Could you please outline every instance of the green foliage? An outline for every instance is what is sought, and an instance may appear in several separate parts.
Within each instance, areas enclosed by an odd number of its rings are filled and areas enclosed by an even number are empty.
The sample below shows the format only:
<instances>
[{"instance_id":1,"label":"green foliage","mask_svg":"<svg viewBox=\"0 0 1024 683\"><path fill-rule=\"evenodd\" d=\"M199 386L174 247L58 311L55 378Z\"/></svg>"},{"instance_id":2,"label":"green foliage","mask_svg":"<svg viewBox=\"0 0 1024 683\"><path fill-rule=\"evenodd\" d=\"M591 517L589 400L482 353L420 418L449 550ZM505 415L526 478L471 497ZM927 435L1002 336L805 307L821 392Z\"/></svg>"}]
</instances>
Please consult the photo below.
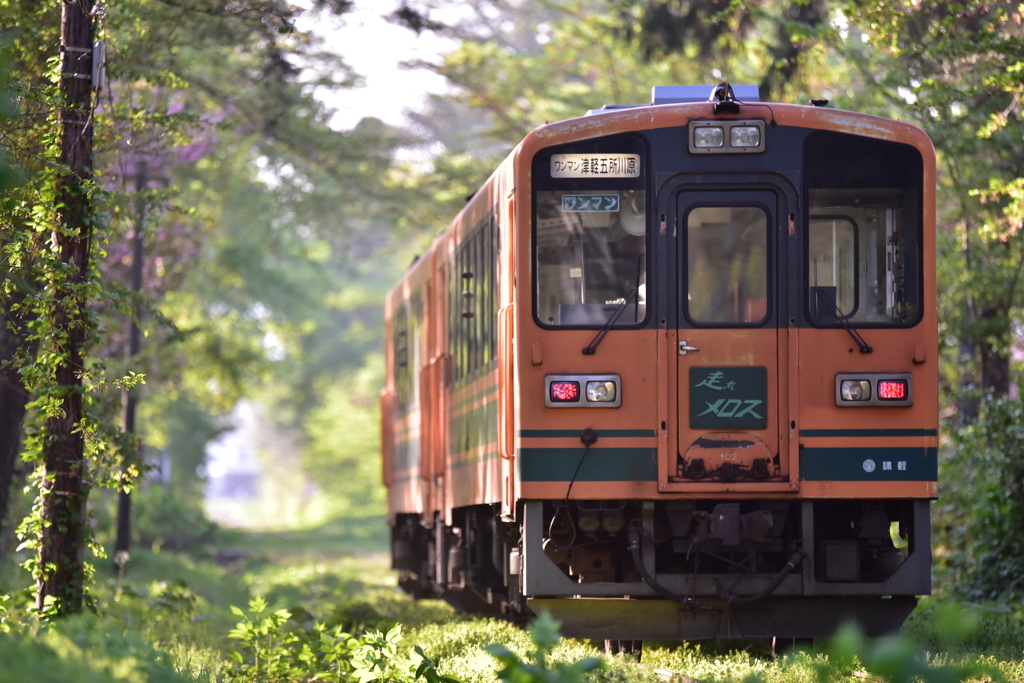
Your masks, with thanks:
<instances>
[{"instance_id":1,"label":"green foliage","mask_svg":"<svg viewBox=\"0 0 1024 683\"><path fill-rule=\"evenodd\" d=\"M383 514L385 490L380 483L380 465L376 454L380 452L380 412L378 395L383 385L383 356L372 352L361 370L341 376L324 387L320 406L309 412L304 419L305 431L310 440L303 456L303 465L313 480L335 500L341 501L336 514L352 515Z\"/></svg>"},{"instance_id":2,"label":"green foliage","mask_svg":"<svg viewBox=\"0 0 1024 683\"><path fill-rule=\"evenodd\" d=\"M201 507L203 496L203 482L197 473L198 468L205 462L205 445L224 431L224 427L211 414L211 410L188 392L170 392L146 398L141 407L141 412L146 424L147 445L151 451L165 450L170 460L170 471L167 483L169 489L168 493L181 500L184 505Z\"/></svg>"},{"instance_id":3,"label":"green foliage","mask_svg":"<svg viewBox=\"0 0 1024 683\"><path fill-rule=\"evenodd\" d=\"M950 664L937 664L929 661L916 645L908 639L897 636L867 640L855 626L847 625L829 642L827 661L815 664L819 683L827 683L841 677L847 677L862 668L870 675L892 683L956 683L984 678L988 680L1002 680L1001 674L992 667L980 663Z\"/></svg>"},{"instance_id":4,"label":"green foliage","mask_svg":"<svg viewBox=\"0 0 1024 683\"><path fill-rule=\"evenodd\" d=\"M249 614L234 606L230 609L241 619L228 636L239 641L244 651L235 650L229 654L232 664L226 676L233 681L306 680L326 681L330 683L409 683L421 677L428 683L460 683L457 679L439 674L433 662L416 646L416 659L398 646L402 639L400 624L395 624L385 632L375 629L363 630L360 635L352 635L343 628L346 619L336 610L330 621L343 623L317 622L303 608L271 610L264 598L258 597L249 602ZM353 628L351 633L358 633L361 629Z\"/></svg>"},{"instance_id":5,"label":"green foliage","mask_svg":"<svg viewBox=\"0 0 1024 683\"><path fill-rule=\"evenodd\" d=\"M950 655L986 653L991 656L1013 659L1020 643L1024 641L1024 609L1020 604L1008 603L958 603L945 598L929 597L922 599L918 607L905 624L900 633L932 652L942 652Z\"/></svg>"},{"instance_id":6,"label":"green foliage","mask_svg":"<svg viewBox=\"0 0 1024 683\"><path fill-rule=\"evenodd\" d=\"M400 624L396 624L385 634L377 630L371 631L364 635L359 646L352 653L353 677L360 683L381 683L410 681L413 676L414 664L406 657L400 657L398 645L402 638Z\"/></svg>"},{"instance_id":7,"label":"green foliage","mask_svg":"<svg viewBox=\"0 0 1024 683\"><path fill-rule=\"evenodd\" d=\"M977 420L948 431L950 439L942 451L940 475L942 495L935 507L936 567L943 585L954 594L976 600L1000 598L1014 599L1024 595L1024 529L1019 521L1024 518L1024 403L1019 399L989 397L982 405Z\"/></svg>"},{"instance_id":8,"label":"green foliage","mask_svg":"<svg viewBox=\"0 0 1024 683\"><path fill-rule=\"evenodd\" d=\"M197 679L178 672L165 653L158 651L137 634L104 627L94 615L81 615L45 629L0 634L0 683L66 683L71 680L80 683L191 683Z\"/></svg>"},{"instance_id":9,"label":"green foliage","mask_svg":"<svg viewBox=\"0 0 1024 683\"><path fill-rule=\"evenodd\" d=\"M128 682L192 680L203 683L266 683L273 661L292 672L278 681L356 681L353 652L370 640L374 659L392 662L392 681L410 683L417 676L428 683L483 683L496 680L496 670L508 666L483 650L484 646L499 643L527 666L536 667L537 639L548 649L542 660L551 674L599 654L590 642L562 638L550 623L539 637L507 622L458 614L438 601L415 601L394 591L394 575L382 569L384 556L353 555L299 559L284 556L274 565L251 560L244 568L225 569L205 560L196 564L171 554L137 550L121 587L101 584L96 589L99 617L75 619L39 632L9 600L13 638L0 643L0 660L44 681ZM656 683L664 678L729 683L758 680L768 683L804 683L875 680L885 672L921 673L922 680L964 680L935 678L948 672L978 673L989 667L984 680L1024 680L1021 623L1012 606L958 606L929 599L911 619L908 636L928 649L930 655L906 643L853 638L819 652L795 652L776 659L735 648L735 643L645 643L641 666L631 657L606 657L604 667L585 674L582 680L598 683ZM229 612L224 601L239 597L243 575L248 588L264 590L269 600L240 616ZM240 621L255 630L269 616L274 624L263 635L247 634L261 649L259 672L252 649L241 639L224 637ZM283 622L269 604L271 595L288 600ZM387 649L388 632L392 630L400 618L402 641L392 637L393 651ZM30 662L34 656L55 672L49 679L43 666ZM239 550L251 550L241 536ZM168 670L179 678L162 679ZM188 581L158 580L178 576Z\"/></svg>"},{"instance_id":10,"label":"green foliage","mask_svg":"<svg viewBox=\"0 0 1024 683\"><path fill-rule=\"evenodd\" d=\"M499 679L512 683L582 683L586 674L605 667L604 661L599 658L586 658L571 664L564 662L550 662L550 654L561 638L558 631L560 624L545 610L532 622L528 630L534 649L528 658L524 658L500 644L492 644L484 649L505 666L497 675Z\"/></svg>"},{"instance_id":11,"label":"green foliage","mask_svg":"<svg viewBox=\"0 0 1024 683\"><path fill-rule=\"evenodd\" d=\"M133 494L133 529L135 533L135 542L143 547L201 554L208 551L208 546L216 540L218 529L217 525L208 520L200 504L189 500L169 488L154 484L136 490Z\"/></svg>"},{"instance_id":12,"label":"green foliage","mask_svg":"<svg viewBox=\"0 0 1024 683\"><path fill-rule=\"evenodd\" d=\"M232 612L242 619L229 634L229 638L238 639L251 656L251 662L246 662L241 652L236 651L231 654L237 666L235 673L240 680L263 680L276 679L291 674L292 663L287 658L288 651L285 647L287 635L281 632L291 616L288 610L280 609L264 614L269 609L266 601L258 597L249 602L250 616L239 608L232 605Z\"/></svg>"},{"instance_id":13,"label":"green foliage","mask_svg":"<svg viewBox=\"0 0 1024 683\"><path fill-rule=\"evenodd\" d=\"M435 662L428 657L420 646L416 645L414 649L416 653L422 660L415 673L415 679L423 678L426 683L462 683L459 679L453 676L445 676L440 674L436 669Z\"/></svg>"},{"instance_id":14,"label":"green foliage","mask_svg":"<svg viewBox=\"0 0 1024 683\"><path fill-rule=\"evenodd\" d=\"M10 599L10 595L0 595L0 633L8 633L11 629L11 625L8 621L8 609L6 604Z\"/></svg>"},{"instance_id":15,"label":"green foliage","mask_svg":"<svg viewBox=\"0 0 1024 683\"><path fill-rule=\"evenodd\" d=\"M10 82L11 61L11 52L6 40L0 38L0 124L5 123L17 115L17 105ZM8 156L3 147L0 147L0 194L20 181L19 172L8 163Z\"/></svg>"},{"instance_id":16,"label":"green foliage","mask_svg":"<svg viewBox=\"0 0 1024 683\"><path fill-rule=\"evenodd\" d=\"M97 97L94 195L104 201L89 285L75 291L75 301L90 306L88 329L100 331L84 347L89 421L79 425L92 457L91 484L131 484L120 479L118 428L119 397L117 376L146 371L148 386L140 393L139 430L147 444L170 454L173 493L191 506L201 500L204 447L223 427L218 418L244 396L269 404L285 429L294 427L321 402L321 387L330 387L340 374L358 372L366 353L379 349L380 305L389 269L365 263L382 245L390 226L375 210L398 134L372 120L352 131L334 131L326 124L331 114L313 95L329 87L351 87L358 80L338 56L324 51L317 37L295 25L300 12L343 14L352 3L336 0L300 7L284 0L234 11L208 2L186 9L173 4L128 2L105 8L102 18L108 55L108 85ZM31 421L57 415L61 406L48 368L61 357L49 348L59 340L31 320L45 320L60 287L60 271L47 244L55 221L54 89L60 10L1 0L0 12L13 46L2 61L13 66L13 78L0 77L0 138L7 155L27 171L27 186L4 194L1 213L5 303L27 300L6 309L1 326L16 312L30 319L18 358L28 390L36 392ZM155 534L141 540L176 546L202 540L209 527L190 514L174 529L175 499L156 501L167 517L141 520ZM130 231L144 230L146 259L142 294L129 295L119 280L127 278ZM146 333L142 354L131 362L120 359L127 341L121 331L130 314ZM140 160L148 164L150 185L132 193L132 176ZM32 520L23 527L27 550L36 547L40 524ZM22 116L9 117L8 82L22 102ZM354 303L343 296L357 278L369 295ZM38 429L29 431L29 452L45 441ZM139 206L147 208L144 224L137 224Z\"/></svg>"}]
</instances>

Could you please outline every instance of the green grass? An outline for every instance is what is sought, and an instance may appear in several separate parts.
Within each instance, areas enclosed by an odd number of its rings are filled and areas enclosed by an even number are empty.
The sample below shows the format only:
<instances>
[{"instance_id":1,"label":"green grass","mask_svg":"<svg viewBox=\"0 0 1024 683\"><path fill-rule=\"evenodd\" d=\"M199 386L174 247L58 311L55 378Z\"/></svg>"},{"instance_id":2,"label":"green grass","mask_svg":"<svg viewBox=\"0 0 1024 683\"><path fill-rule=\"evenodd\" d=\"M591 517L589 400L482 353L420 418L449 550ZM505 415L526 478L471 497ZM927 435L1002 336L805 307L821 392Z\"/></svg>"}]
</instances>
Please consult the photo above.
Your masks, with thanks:
<instances>
[{"instance_id":1,"label":"green grass","mask_svg":"<svg viewBox=\"0 0 1024 683\"><path fill-rule=\"evenodd\" d=\"M0 635L0 683L28 681L215 683L225 680L228 653L238 646L226 636L239 618L229 611L232 605L244 607L253 596L263 596L273 607L290 609L299 622L337 624L357 630L403 623L403 647L420 646L436 661L440 674L457 676L466 683L494 681L499 664L481 648L497 642L522 655L532 650L528 634L506 622L458 614L440 600L414 601L399 591L389 561L382 519L338 520L315 528L285 532L228 532L218 544L219 556L230 555L230 562L190 558L180 554L134 549L127 574L119 581L107 577L107 564L100 566L95 588L98 616L85 615L44 631L30 625L14 635ZM608 657L606 668L589 675L595 683L653 683L674 672L708 683L741 683L755 678L766 683L812 683L828 660L825 654L797 652L772 660L765 648L749 642L709 642L705 643L648 643L639 665L633 656ZM961 665L979 658L999 670L1006 681L1024 682L1024 608L972 605L958 609L939 599L925 599L904 628L905 635L920 645L932 665ZM601 654L593 641L563 639L551 655L557 661L574 662ZM830 681L865 681L851 670L830 674ZM8 571L3 580L9 587L12 577L25 581Z\"/></svg>"},{"instance_id":2,"label":"green grass","mask_svg":"<svg viewBox=\"0 0 1024 683\"><path fill-rule=\"evenodd\" d=\"M119 583L130 589L147 589L155 583L184 583L192 591L201 596L212 605L227 608L232 604L238 604L248 600L248 592L229 568L218 566L215 562L197 560L180 553L156 552L140 548L132 550L130 561L122 581L118 581L111 576L102 580L108 590L116 590ZM97 576L109 575L108 563L104 561L97 571Z\"/></svg>"},{"instance_id":3,"label":"green grass","mask_svg":"<svg viewBox=\"0 0 1024 683\"><path fill-rule=\"evenodd\" d=\"M140 633L129 630L111 629L107 620L87 613L64 621L44 630L30 629L22 633L0 634L0 683L121 683L212 683L211 672L198 666L187 670L176 666L169 655L158 650Z\"/></svg>"},{"instance_id":4,"label":"green grass","mask_svg":"<svg viewBox=\"0 0 1024 683\"><path fill-rule=\"evenodd\" d=\"M343 555L386 552L389 546L387 520L383 515L359 518L341 518L328 521L314 527L282 531L261 531L224 530L221 542L224 548L244 554L260 555L276 560L293 561L297 558L334 558Z\"/></svg>"}]
</instances>

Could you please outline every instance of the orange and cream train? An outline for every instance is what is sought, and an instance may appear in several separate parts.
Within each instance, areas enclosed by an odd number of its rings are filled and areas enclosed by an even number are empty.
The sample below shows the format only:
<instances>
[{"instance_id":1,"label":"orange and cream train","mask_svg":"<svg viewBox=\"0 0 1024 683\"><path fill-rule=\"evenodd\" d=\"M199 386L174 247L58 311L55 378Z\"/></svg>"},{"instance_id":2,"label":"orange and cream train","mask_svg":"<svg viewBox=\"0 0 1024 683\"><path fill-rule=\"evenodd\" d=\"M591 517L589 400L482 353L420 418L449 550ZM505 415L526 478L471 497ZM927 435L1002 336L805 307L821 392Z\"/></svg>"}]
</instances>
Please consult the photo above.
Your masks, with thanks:
<instances>
[{"instance_id":1,"label":"orange and cream train","mask_svg":"<svg viewBox=\"0 0 1024 683\"><path fill-rule=\"evenodd\" d=\"M657 86L651 105L610 107L536 129L521 142L392 290L386 300L387 383L382 395L383 459L393 558L403 588L416 596L438 596L465 610L514 617L548 608L570 636L624 640L765 636L803 638L827 635L845 620L856 620L870 636L897 630L931 582L929 504L937 495L938 399L935 282L935 155L927 135L906 123L831 108L758 102L754 86Z\"/></svg>"}]
</instances>

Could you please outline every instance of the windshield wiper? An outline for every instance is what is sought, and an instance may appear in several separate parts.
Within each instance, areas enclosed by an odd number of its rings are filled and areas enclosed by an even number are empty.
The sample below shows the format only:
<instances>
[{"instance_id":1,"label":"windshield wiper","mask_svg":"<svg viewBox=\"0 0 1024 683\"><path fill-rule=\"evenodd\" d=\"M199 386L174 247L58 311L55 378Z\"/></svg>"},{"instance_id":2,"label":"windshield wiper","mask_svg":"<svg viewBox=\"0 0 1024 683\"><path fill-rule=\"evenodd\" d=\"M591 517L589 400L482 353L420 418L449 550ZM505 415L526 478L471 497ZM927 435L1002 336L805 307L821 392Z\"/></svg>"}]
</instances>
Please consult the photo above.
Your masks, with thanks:
<instances>
[{"instance_id":1,"label":"windshield wiper","mask_svg":"<svg viewBox=\"0 0 1024 683\"><path fill-rule=\"evenodd\" d=\"M639 289L634 289L624 299L619 302L618 306L592 341L581 351L585 355L594 355L601 342L611 328L626 309L631 299L637 296Z\"/></svg>"},{"instance_id":2,"label":"windshield wiper","mask_svg":"<svg viewBox=\"0 0 1024 683\"><path fill-rule=\"evenodd\" d=\"M816 311L819 315L817 316L819 322L825 322L820 315L823 300L834 309L836 318L854 341L862 354L868 354L873 352L873 349L852 325L849 320L849 318L842 313L835 298L829 296L824 290L826 288L819 288L815 287Z\"/></svg>"},{"instance_id":3,"label":"windshield wiper","mask_svg":"<svg viewBox=\"0 0 1024 683\"><path fill-rule=\"evenodd\" d=\"M869 345L855 328L851 324L848 318L840 313L837 307L837 318L854 341L858 346L861 353L868 354L873 352L873 348Z\"/></svg>"}]
</instances>

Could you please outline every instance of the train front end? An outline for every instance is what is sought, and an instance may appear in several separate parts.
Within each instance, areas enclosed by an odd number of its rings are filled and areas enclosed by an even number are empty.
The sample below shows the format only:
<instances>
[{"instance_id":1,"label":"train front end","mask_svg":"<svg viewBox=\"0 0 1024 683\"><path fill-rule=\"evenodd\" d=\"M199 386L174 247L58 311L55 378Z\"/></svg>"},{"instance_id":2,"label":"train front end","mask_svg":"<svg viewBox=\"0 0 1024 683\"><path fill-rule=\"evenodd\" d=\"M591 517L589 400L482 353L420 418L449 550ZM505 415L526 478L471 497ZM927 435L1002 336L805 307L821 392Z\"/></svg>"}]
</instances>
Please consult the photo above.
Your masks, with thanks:
<instances>
[{"instance_id":1,"label":"train front end","mask_svg":"<svg viewBox=\"0 0 1024 683\"><path fill-rule=\"evenodd\" d=\"M930 586L929 501L937 496L937 325L935 299L935 160L931 143L921 130L903 123L834 109L763 103L725 88L714 102L693 102L692 90L656 91L654 105L602 112L540 128L515 153L515 292L510 381L505 516L521 529L520 542L502 561L516 608L550 609L571 636L633 640L763 636L816 637L830 634L845 620L856 620L870 636L896 630Z\"/></svg>"}]
</instances>

